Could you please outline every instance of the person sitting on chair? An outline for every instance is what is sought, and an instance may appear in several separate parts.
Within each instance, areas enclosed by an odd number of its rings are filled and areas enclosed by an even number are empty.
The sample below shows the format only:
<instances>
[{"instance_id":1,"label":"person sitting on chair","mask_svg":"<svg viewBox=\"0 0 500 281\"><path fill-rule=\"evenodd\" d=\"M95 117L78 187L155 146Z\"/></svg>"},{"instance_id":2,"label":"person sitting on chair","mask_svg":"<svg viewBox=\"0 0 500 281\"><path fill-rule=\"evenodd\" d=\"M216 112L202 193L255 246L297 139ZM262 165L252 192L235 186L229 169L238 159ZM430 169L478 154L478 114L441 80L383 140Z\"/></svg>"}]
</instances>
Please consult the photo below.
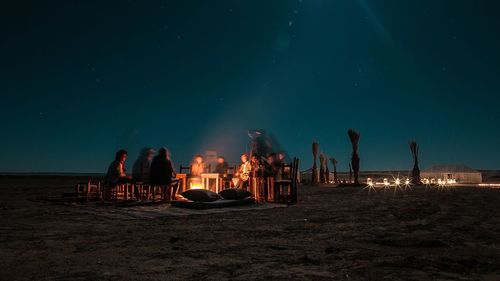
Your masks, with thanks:
<instances>
[{"instance_id":1,"label":"person sitting on chair","mask_svg":"<svg viewBox=\"0 0 500 281\"><path fill-rule=\"evenodd\" d=\"M150 175L150 168L152 160L154 156L155 150L151 148L143 148L139 156L135 162L133 166L132 174L134 181L138 182L149 183Z\"/></svg>"},{"instance_id":2,"label":"person sitting on chair","mask_svg":"<svg viewBox=\"0 0 500 281\"><path fill-rule=\"evenodd\" d=\"M167 190L172 192L166 196L169 198L173 198L177 194L178 184L177 180L175 178L175 174L168 149L164 148L161 148L158 153L158 155L154 157L151 164L150 177L150 182L152 186L167 186ZM172 187L171 191L169 187Z\"/></svg>"},{"instance_id":3,"label":"person sitting on chair","mask_svg":"<svg viewBox=\"0 0 500 281\"><path fill-rule=\"evenodd\" d=\"M231 177L230 179L229 170L229 166L224 157L223 156L219 156L218 158L217 156L217 164L215 169L215 173L218 173L222 180L222 187L223 189L228 188L230 187Z\"/></svg>"},{"instance_id":4,"label":"person sitting on chair","mask_svg":"<svg viewBox=\"0 0 500 281\"><path fill-rule=\"evenodd\" d=\"M217 158L217 164L215 170L215 172L219 174L223 177L226 177L227 175L229 166L224 157L220 156L218 157Z\"/></svg>"},{"instance_id":5,"label":"person sitting on chair","mask_svg":"<svg viewBox=\"0 0 500 281\"><path fill-rule=\"evenodd\" d=\"M286 152L282 151L277 154L277 161L276 165L279 165L279 170L280 168L279 175L280 179L289 179L291 175L290 167L288 166L284 166L287 160Z\"/></svg>"},{"instance_id":6,"label":"person sitting on chair","mask_svg":"<svg viewBox=\"0 0 500 281\"><path fill-rule=\"evenodd\" d=\"M250 163L252 167L253 176L258 177L262 177L263 175L264 168L262 164L261 159L255 154L253 154L251 158Z\"/></svg>"},{"instance_id":7,"label":"person sitting on chair","mask_svg":"<svg viewBox=\"0 0 500 281\"><path fill-rule=\"evenodd\" d=\"M133 181L131 177L126 175L125 162L127 158L127 150L122 149L117 152L116 151L115 160L109 165L106 177L107 184L114 185L129 183L132 183Z\"/></svg>"},{"instance_id":8,"label":"person sitting on chair","mask_svg":"<svg viewBox=\"0 0 500 281\"><path fill-rule=\"evenodd\" d=\"M248 157L245 153L241 155L240 160L241 158L241 163L236 173L235 174L236 180L237 178L235 185L236 188L247 188L249 183L248 182L250 174L251 170L252 172L252 167L249 161L248 162Z\"/></svg>"},{"instance_id":9,"label":"person sitting on chair","mask_svg":"<svg viewBox=\"0 0 500 281\"><path fill-rule=\"evenodd\" d=\"M267 156L265 163L264 161L264 177L269 178L274 178L272 179L277 180L281 179L280 175L281 171L281 165L277 160L276 162L276 157L277 157L275 153L272 153Z\"/></svg>"},{"instance_id":10,"label":"person sitting on chair","mask_svg":"<svg viewBox=\"0 0 500 281\"><path fill-rule=\"evenodd\" d=\"M205 165L204 160L202 156L198 154L199 155L195 155L191 164L191 166L190 173L191 177L201 177L201 173L205 173Z\"/></svg>"}]
</instances>

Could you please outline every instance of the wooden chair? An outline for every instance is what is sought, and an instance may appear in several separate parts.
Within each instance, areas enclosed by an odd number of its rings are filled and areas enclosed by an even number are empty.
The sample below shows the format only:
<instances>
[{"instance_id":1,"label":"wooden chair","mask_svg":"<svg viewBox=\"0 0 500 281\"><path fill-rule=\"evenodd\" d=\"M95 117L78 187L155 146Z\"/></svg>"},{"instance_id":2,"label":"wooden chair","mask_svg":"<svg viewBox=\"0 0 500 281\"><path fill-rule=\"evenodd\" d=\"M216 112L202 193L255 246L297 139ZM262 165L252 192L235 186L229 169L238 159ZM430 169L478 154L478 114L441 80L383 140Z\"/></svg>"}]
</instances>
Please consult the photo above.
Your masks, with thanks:
<instances>
[{"instance_id":1,"label":"wooden chair","mask_svg":"<svg viewBox=\"0 0 500 281\"><path fill-rule=\"evenodd\" d=\"M135 182L135 184L136 194L134 191L134 195L135 199L140 200L146 200L148 196L148 192L150 192L150 188L149 184L142 182Z\"/></svg>"},{"instance_id":2,"label":"wooden chair","mask_svg":"<svg viewBox=\"0 0 500 281\"><path fill-rule=\"evenodd\" d=\"M106 200L117 200L118 198L119 189L120 189L118 185L112 185L109 183L105 181L102 185L102 190L101 201Z\"/></svg>"},{"instance_id":3,"label":"wooden chair","mask_svg":"<svg viewBox=\"0 0 500 281\"><path fill-rule=\"evenodd\" d=\"M104 200L126 200L133 199L134 193L134 185L129 183L119 184L112 185L108 183L106 183L102 186L104 186L101 198Z\"/></svg>"},{"instance_id":4,"label":"wooden chair","mask_svg":"<svg viewBox=\"0 0 500 281\"><path fill-rule=\"evenodd\" d=\"M285 179L274 181L273 189L274 201L279 202L291 204L296 203L297 199L298 165L299 159L294 158L292 163L290 165L286 165L290 168L290 175L289 179ZM285 171L286 167L284 164L281 171Z\"/></svg>"},{"instance_id":5,"label":"wooden chair","mask_svg":"<svg viewBox=\"0 0 500 281\"><path fill-rule=\"evenodd\" d=\"M175 189L178 193L180 181L174 181L169 185L156 185L150 186L148 193L147 200L152 200L153 202L157 201L168 202L176 198L177 193L173 193Z\"/></svg>"},{"instance_id":6,"label":"wooden chair","mask_svg":"<svg viewBox=\"0 0 500 281\"><path fill-rule=\"evenodd\" d=\"M176 177L179 181L179 187L178 192L182 193L183 192L187 190L187 174L183 173L178 173L180 174L176 174Z\"/></svg>"},{"instance_id":7,"label":"wooden chair","mask_svg":"<svg viewBox=\"0 0 500 281\"><path fill-rule=\"evenodd\" d=\"M266 185L265 184L266 192L266 196L265 200L268 202L273 202L274 200L274 177L267 177L266 179L265 177Z\"/></svg>"},{"instance_id":8,"label":"wooden chair","mask_svg":"<svg viewBox=\"0 0 500 281\"><path fill-rule=\"evenodd\" d=\"M184 170L188 171L185 173L184 174L190 174L191 168L190 166L186 166L180 165L179 171L180 175L181 173L182 175Z\"/></svg>"},{"instance_id":9,"label":"wooden chair","mask_svg":"<svg viewBox=\"0 0 500 281\"><path fill-rule=\"evenodd\" d=\"M249 190L253 195L255 199L256 202L260 202L267 201L266 194L267 193L265 189L266 187L266 179L262 177L251 176L249 180Z\"/></svg>"},{"instance_id":10,"label":"wooden chair","mask_svg":"<svg viewBox=\"0 0 500 281\"><path fill-rule=\"evenodd\" d=\"M233 184L232 179L234 174L237 169L236 167L228 167L227 174L227 176L225 177L221 177L219 181L220 185L219 190L222 190L227 189L233 187Z\"/></svg>"},{"instance_id":11,"label":"wooden chair","mask_svg":"<svg viewBox=\"0 0 500 281\"><path fill-rule=\"evenodd\" d=\"M87 182L81 182L76 184L75 189L75 200L78 201L84 200L84 201L88 202L92 200L99 200L101 196L101 184L99 181L97 185L92 185L90 180Z\"/></svg>"},{"instance_id":12,"label":"wooden chair","mask_svg":"<svg viewBox=\"0 0 500 281\"><path fill-rule=\"evenodd\" d=\"M180 165L179 172L181 174L182 174L186 175L185 180L186 178L186 183L184 191L190 188L191 178L191 167L189 166L184 166ZM182 171L186 171L185 173Z\"/></svg>"}]
</instances>

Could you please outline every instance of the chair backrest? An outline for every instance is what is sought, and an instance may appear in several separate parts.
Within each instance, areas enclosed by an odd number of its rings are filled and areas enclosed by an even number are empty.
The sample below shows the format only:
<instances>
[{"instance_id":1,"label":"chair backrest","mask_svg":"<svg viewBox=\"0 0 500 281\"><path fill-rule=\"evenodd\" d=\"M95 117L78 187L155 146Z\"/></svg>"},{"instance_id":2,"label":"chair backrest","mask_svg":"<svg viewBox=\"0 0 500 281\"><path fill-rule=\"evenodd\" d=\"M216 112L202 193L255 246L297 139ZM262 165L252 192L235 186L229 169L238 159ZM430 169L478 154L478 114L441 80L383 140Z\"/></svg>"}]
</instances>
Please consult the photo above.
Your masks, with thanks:
<instances>
[{"instance_id":1,"label":"chair backrest","mask_svg":"<svg viewBox=\"0 0 500 281\"><path fill-rule=\"evenodd\" d=\"M234 175L235 171L237 170L236 166L228 166L227 170L227 174L230 175Z\"/></svg>"},{"instance_id":2,"label":"chair backrest","mask_svg":"<svg viewBox=\"0 0 500 281\"><path fill-rule=\"evenodd\" d=\"M240 165L238 164L233 166L228 167L228 174L230 174L234 175L239 169ZM232 173L230 172L232 169Z\"/></svg>"},{"instance_id":3,"label":"chair backrest","mask_svg":"<svg viewBox=\"0 0 500 281\"><path fill-rule=\"evenodd\" d=\"M292 164L291 170L291 174L292 186L291 188L292 192L291 197L291 202L293 203L297 202L297 189L299 168L299 159L294 157Z\"/></svg>"},{"instance_id":4,"label":"chair backrest","mask_svg":"<svg viewBox=\"0 0 500 281\"><path fill-rule=\"evenodd\" d=\"M281 168L281 175L283 179L288 179L293 180L293 169L296 157L295 159L294 157L293 162L289 163L282 163Z\"/></svg>"},{"instance_id":5,"label":"chair backrest","mask_svg":"<svg viewBox=\"0 0 500 281\"><path fill-rule=\"evenodd\" d=\"M298 181L298 167L299 159L294 157L291 167L291 180L293 180L295 185Z\"/></svg>"},{"instance_id":6,"label":"chair backrest","mask_svg":"<svg viewBox=\"0 0 500 281\"><path fill-rule=\"evenodd\" d=\"M186 166L180 165L179 172L179 173L183 174L181 173L185 173L182 171L186 170L187 172L184 174L190 174L191 167L190 166Z\"/></svg>"}]
</instances>

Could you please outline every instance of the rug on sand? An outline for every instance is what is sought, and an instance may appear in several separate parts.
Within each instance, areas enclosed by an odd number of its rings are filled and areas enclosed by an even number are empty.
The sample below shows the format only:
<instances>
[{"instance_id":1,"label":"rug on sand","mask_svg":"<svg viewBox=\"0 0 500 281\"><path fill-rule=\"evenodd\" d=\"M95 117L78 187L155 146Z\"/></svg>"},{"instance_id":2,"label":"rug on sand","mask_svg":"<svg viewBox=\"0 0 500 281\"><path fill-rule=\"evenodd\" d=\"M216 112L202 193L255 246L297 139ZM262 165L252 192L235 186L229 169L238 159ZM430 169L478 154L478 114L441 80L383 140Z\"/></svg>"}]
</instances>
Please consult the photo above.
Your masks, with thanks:
<instances>
[{"instance_id":1,"label":"rug on sand","mask_svg":"<svg viewBox=\"0 0 500 281\"><path fill-rule=\"evenodd\" d=\"M201 210L178 208L172 207L168 204L164 204L144 206L119 207L113 206L87 205L77 205L74 207L81 207L81 210L87 213L92 213L98 216L114 219L128 219L132 218L145 219L154 219L163 217L176 216L199 215L215 214L242 211L267 210L265 209L282 208L287 207L287 204L265 203L258 203L250 205L234 207L220 208Z\"/></svg>"}]
</instances>

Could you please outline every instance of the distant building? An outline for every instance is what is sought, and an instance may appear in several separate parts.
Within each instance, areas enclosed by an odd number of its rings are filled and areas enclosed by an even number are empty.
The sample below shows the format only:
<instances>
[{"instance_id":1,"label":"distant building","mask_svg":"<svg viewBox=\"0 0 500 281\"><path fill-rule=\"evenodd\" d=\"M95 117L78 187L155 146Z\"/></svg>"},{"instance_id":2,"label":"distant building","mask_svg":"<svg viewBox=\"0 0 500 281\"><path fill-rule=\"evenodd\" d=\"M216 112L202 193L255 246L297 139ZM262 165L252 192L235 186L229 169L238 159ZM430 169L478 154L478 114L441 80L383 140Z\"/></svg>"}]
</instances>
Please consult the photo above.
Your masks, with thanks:
<instances>
[{"instance_id":1,"label":"distant building","mask_svg":"<svg viewBox=\"0 0 500 281\"><path fill-rule=\"evenodd\" d=\"M478 171L464 165L435 165L426 169L421 172L421 178L434 179L436 180L439 179L445 180L450 179L455 179L459 183L482 183L482 174Z\"/></svg>"}]
</instances>

